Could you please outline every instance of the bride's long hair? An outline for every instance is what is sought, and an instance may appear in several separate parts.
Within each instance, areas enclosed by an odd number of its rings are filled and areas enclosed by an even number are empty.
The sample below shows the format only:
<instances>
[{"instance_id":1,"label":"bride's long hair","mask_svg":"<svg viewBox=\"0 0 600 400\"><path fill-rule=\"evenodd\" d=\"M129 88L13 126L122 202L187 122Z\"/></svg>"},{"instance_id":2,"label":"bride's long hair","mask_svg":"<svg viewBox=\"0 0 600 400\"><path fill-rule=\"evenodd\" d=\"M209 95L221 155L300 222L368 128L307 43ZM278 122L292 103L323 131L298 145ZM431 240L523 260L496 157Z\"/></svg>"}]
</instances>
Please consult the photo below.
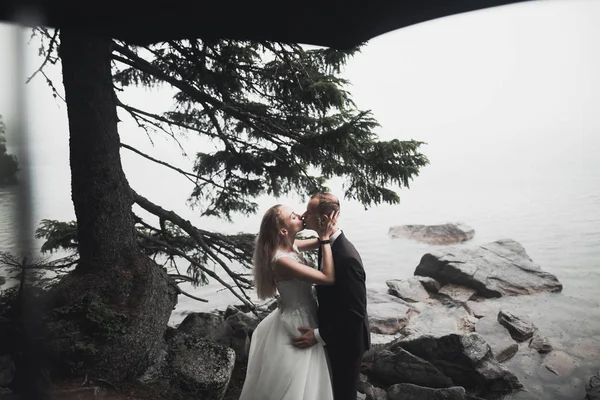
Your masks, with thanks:
<instances>
[{"instance_id":1,"label":"bride's long hair","mask_svg":"<svg viewBox=\"0 0 600 400\"><path fill-rule=\"evenodd\" d=\"M263 300L275 296L276 288L273 258L281 240L279 234L281 228L285 227L284 221L281 214L281 204L277 204L266 211L262 219L253 254L253 266L254 284L259 299Z\"/></svg>"}]
</instances>

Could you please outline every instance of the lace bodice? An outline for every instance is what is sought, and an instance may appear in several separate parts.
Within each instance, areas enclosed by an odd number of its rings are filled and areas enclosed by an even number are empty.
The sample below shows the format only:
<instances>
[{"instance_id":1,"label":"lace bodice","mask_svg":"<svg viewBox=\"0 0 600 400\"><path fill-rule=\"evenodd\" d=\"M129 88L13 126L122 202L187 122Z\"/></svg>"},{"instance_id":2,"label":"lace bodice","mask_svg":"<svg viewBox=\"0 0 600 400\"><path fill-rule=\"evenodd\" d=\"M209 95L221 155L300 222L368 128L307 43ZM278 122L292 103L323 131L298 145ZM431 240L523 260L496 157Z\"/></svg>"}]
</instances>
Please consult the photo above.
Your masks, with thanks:
<instances>
[{"instance_id":1,"label":"lace bodice","mask_svg":"<svg viewBox=\"0 0 600 400\"><path fill-rule=\"evenodd\" d=\"M281 281L276 283L279 294L278 308L283 311L301 310L310 312L311 314L316 312L317 303L312 284L295 279ZM297 250L295 247L296 252L285 252L278 250L274 256L274 260L277 260L282 257L290 257L295 259L301 263L306 264L305 260Z\"/></svg>"}]
</instances>

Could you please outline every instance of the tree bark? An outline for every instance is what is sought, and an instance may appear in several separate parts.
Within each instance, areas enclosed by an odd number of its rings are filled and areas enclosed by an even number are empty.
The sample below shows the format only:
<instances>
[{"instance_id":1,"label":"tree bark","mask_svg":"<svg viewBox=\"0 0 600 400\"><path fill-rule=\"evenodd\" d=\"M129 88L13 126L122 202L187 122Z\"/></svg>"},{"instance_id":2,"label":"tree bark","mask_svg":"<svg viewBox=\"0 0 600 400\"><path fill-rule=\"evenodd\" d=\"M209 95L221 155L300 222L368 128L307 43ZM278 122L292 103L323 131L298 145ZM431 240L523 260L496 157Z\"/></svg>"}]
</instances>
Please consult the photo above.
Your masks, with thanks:
<instances>
[{"instance_id":1,"label":"tree bark","mask_svg":"<svg viewBox=\"0 0 600 400\"><path fill-rule=\"evenodd\" d=\"M72 198L78 223L79 249L81 260L80 268L101 268L109 266L131 250L135 245L134 223L131 211L133 200L120 160L120 142L117 127L116 99L112 83L111 64L111 50L112 40L108 38L91 38L64 29L61 33L60 54L61 58L70 132L70 162L72 177Z\"/></svg>"},{"instance_id":2,"label":"tree bark","mask_svg":"<svg viewBox=\"0 0 600 400\"><path fill-rule=\"evenodd\" d=\"M120 144L117 126L116 98L114 93L111 72L111 39L85 36L64 28L61 32L61 56L70 132L70 162L72 178L72 197L77 220L80 261L75 271L62 279L52 292L51 310L46 316L45 324L50 345L47 349L55 365L53 372L59 376L90 376L115 381L138 377L156 360L165 347L164 336L169 318L177 300L175 284L162 269L140 251L137 243L132 209L133 199L131 190L123 172L119 152Z\"/></svg>"}]
</instances>

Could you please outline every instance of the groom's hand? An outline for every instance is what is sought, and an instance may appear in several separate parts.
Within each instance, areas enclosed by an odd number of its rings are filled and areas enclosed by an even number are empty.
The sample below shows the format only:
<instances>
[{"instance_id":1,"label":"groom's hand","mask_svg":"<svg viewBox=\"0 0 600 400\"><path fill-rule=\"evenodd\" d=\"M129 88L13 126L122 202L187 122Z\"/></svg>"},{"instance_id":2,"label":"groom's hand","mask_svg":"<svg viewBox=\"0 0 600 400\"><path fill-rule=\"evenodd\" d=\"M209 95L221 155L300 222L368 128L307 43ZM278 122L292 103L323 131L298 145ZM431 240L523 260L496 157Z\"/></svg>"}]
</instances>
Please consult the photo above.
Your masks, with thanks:
<instances>
[{"instance_id":1,"label":"groom's hand","mask_svg":"<svg viewBox=\"0 0 600 400\"><path fill-rule=\"evenodd\" d=\"M299 327L298 329L302 334L302 335L292 338L292 342L295 347L300 348L308 348L318 343L316 338L314 334L314 329L309 327Z\"/></svg>"}]
</instances>

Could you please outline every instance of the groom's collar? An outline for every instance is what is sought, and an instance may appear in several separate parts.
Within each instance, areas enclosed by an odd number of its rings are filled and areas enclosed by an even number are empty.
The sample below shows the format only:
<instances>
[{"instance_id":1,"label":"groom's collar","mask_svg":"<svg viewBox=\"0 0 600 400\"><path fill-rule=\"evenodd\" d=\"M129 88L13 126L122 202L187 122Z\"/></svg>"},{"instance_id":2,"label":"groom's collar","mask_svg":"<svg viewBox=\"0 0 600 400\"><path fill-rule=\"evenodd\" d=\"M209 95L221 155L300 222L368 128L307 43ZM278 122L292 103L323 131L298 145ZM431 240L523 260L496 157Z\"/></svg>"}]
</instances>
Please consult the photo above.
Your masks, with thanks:
<instances>
[{"instance_id":1,"label":"groom's collar","mask_svg":"<svg viewBox=\"0 0 600 400\"><path fill-rule=\"evenodd\" d=\"M333 245L336 239L341 235L342 231L342 230L338 228L338 230L330 236L331 245Z\"/></svg>"}]
</instances>

